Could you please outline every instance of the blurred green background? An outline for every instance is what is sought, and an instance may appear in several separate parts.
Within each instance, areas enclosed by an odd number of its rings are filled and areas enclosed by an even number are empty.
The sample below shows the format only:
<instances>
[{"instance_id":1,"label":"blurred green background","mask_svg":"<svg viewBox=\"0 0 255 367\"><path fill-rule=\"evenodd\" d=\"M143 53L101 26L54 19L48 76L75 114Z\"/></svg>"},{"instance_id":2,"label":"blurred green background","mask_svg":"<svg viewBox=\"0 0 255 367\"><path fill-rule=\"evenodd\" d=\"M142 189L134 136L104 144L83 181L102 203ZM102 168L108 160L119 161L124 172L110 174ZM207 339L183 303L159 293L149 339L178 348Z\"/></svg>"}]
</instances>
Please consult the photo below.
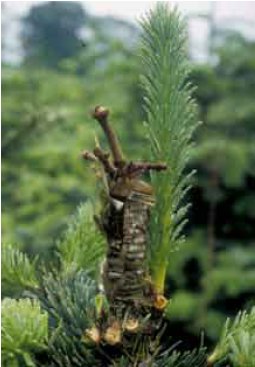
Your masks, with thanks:
<instances>
[{"instance_id":1,"label":"blurred green background","mask_svg":"<svg viewBox=\"0 0 255 367\"><path fill-rule=\"evenodd\" d=\"M127 155L131 158L143 158L146 147L146 138L143 134L143 122L142 97L139 85L139 25L110 16L99 17L86 11L86 4L71 2L34 2L21 21L22 61L16 65L3 58L2 65L2 229L4 241L13 243L25 250L32 257L38 254L47 261L51 259L57 240L79 204L88 200L96 207L97 188L98 184L93 171L79 156L83 149L92 149L97 135L103 147L105 143L100 130L90 118L90 111L96 104L103 104L111 109L113 122ZM191 164L197 171L190 197L192 204L189 224L186 229L187 243L177 252L173 253L168 273L168 295L173 298L170 312L172 319L172 332L188 343L196 345L201 330L205 330L205 337L211 342L216 340L226 316L233 316L242 308L249 308L254 300L255 290L255 252L254 248L255 194L255 42L236 31L219 29L211 24L207 62L199 63L189 54L192 69L190 79L197 87L195 94L203 123L195 137L197 148ZM2 38L2 49L8 46L8 39Z\"/></svg>"}]
</instances>

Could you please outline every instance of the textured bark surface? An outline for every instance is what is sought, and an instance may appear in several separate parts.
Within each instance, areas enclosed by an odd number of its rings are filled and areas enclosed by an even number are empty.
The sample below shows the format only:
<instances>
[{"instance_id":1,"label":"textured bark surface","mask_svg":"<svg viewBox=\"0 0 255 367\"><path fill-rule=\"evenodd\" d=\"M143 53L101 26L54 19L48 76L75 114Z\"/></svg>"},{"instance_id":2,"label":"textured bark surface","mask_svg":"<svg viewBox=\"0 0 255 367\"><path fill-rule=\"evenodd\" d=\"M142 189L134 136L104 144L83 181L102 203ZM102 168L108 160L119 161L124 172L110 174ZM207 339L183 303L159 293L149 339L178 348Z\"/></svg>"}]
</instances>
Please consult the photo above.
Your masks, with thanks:
<instances>
[{"instance_id":1,"label":"textured bark surface","mask_svg":"<svg viewBox=\"0 0 255 367\"><path fill-rule=\"evenodd\" d=\"M154 204L154 198L152 186L138 178L143 174L151 170L161 171L166 169L166 165L162 163L136 162L125 162L122 151L114 131L107 120L108 111L102 107L96 107L93 116L97 119L106 135L112 153L112 157L98 146L92 152L84 152L83 157L87 160L101 163L105 177L107 202L97 222L107 239L107 252L102 271L103 290L109 304L109 313L98 322L98 326L103 339L109 345L124 343L130 335L138 333L144 337L155 335L155 330L159 329L162 319L162 299L159 301L150 281L147 255L150 212L151 208ZM147 318L149 322L143 322ZM89 330L90 335L93 330Z\"/></svg>"},{"instance_id":2,"label":"textured bark surface","mask_svg":"<svg viewBox=\"0 0 255 367\"><path fill-rule=\"evenodd\" d=\"M108 243L108 250L106 263L104 271L104 285L107 297L111 301L132 301L136 303L140 303L144 301L147 286L145 280L147 271L146 262L147 232L149 221L149 206L145 203L129 198L124 202L122 207L118 209L116 204L110 204L106 220L104 220Z\"/></svg>"}]
</instances>

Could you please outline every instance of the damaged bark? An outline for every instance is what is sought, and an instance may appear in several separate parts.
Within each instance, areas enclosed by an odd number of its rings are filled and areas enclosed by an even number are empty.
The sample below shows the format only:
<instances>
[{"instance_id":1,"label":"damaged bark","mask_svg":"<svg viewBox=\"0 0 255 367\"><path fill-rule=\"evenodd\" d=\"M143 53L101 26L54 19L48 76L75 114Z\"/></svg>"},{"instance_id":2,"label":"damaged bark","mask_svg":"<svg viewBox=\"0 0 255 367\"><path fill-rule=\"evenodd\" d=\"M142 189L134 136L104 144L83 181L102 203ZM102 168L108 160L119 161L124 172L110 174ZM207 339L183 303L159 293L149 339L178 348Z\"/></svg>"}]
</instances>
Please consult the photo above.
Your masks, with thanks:
<instances>
[{"instance_id":1,"label":"damaged bark","mask_svg":"<svg viewBox=\"0 0 255 367\"><path fill-rule=\"evenodd\" d=\"M126 162L117 137L108 120L109 111L98 105L92 115L100 124L107 138L112 154L112 158L99 147L94 148L93 153L83 152L83 159L100 162L103 167L107 184L107 204L97 222L107 239L108 246L106 258L102 270L103 290L109 304L109 314L98 321L99 332L105 342L111 345L123 343L126 333L139 333L145 335L153 335L159 327L162 317L162 312L167 302L163 295L157 294L150 280L147 255L148 247L148 231L151 209L155 202L153 187L138 177L149 171L163 171L167 168L164 163L134 162ZM88 329L87 334L91 336L92 331ZM149 322L143 322L149 316Z\"/></svg>"}]
</instances>

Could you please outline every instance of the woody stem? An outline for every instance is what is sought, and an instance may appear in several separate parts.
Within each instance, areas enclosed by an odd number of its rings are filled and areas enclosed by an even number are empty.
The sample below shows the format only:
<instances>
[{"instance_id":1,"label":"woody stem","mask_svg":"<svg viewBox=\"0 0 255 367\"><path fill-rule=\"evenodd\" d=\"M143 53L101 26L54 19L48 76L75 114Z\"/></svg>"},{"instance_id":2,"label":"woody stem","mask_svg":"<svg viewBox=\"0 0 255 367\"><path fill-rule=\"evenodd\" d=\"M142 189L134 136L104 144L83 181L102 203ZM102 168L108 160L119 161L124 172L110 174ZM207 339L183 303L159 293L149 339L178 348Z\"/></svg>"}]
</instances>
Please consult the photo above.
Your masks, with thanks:
<instances>
[{"instance_id":1,"label":"woody stem","mask_svg":"<svg viewBox=\"0 0 255 367\"><path fill-rule=\"evenodd\" d=\"M108 121L108 110L102 107L99 106L95 108L93 115L93 116L100 124L108 140L109 145L111 149L115 164L118 165L122 162L123 162L123 155L119 141L115 132L111 126Z\"/></svg>"}]
</instances>

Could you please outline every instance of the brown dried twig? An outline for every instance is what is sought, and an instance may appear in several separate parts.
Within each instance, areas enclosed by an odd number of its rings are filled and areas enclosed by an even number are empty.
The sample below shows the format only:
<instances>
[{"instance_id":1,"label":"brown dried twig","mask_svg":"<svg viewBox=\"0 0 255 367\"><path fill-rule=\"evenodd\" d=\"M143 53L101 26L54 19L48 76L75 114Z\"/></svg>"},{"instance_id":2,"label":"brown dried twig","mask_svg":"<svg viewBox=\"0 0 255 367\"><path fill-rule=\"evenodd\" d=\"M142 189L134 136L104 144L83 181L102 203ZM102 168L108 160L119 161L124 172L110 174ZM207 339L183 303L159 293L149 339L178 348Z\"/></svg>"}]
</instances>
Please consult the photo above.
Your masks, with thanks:
<instances>
[{"instance_id":1,"label":"brown dried twig","mask_svg":"<svg viewBox=\"0 0 255 367\"><path fill-rule=\"evenodd\" d=\"M134 178L152 170L157 171L167 170L166 164L160 162L156 163L144 162L125 162L120 144L118 140L117 136L115 132L109 123L108 118L109 114L109 110L107 108L100 106L96 106L92 114L93 117L98 121L104 132L106 136L111 149L112 154L113 158L113 162L110 161L109 153L105 153L98 145L93 151L93 153L86 151L82 153L83 158L87 160L93 161L97 161L101 162L104 169L107 174L114 175L115 178L120 177Z\"/></svg>"},{"instance_id":2,"label":"brown dried twig","mask_svg":"<svg viewBox=\"0 0 255 367\"><path fill-rule=\"evenodd\" d=\"M133 177L140 175L151 170L160 171L165 170L167 169L167 165L164 163L158 163L140 162L131 162L129 163L123 167L122 171L122 175L126 176Z\"/></svg>"},{"instance_id":3,"label":"brown dried twig","mask_svg":"<svg viewBox=\"0 0 255 367\"><path fill-rule=\"evenodd\" d=\"M109 110L101 106L96 106L94 111L92 115L100 124L107 138L112 152L115 165L118 166L124 161L122 150L116 134L110 125L108 121Z\"/></svg>"},{"instance_id":4,"label":"brown dried twig","mask_svg":"<svg viewBox=\"0 0 255 367\"><path fill-rule=\"evenodd\" d=\"M89 161L96 162L98 160L94 153L90 152L85 150L85 152L84 150L81 154L82 158Z\"/></svg>"},{"instance_id":5,"label":"brown dried twig","mask_svg":"<svg viewBox=\"0 0 255 367\"><path fill-rule=\"evenodd\" d=\"M102 164L104 168L106 173L113 174L116 172L116 169L110 161L109 158L109 154L104 152L101 148L97 147L95 148L94 148L93 152L95 156Z\"/></svg>"}]
</instances>

